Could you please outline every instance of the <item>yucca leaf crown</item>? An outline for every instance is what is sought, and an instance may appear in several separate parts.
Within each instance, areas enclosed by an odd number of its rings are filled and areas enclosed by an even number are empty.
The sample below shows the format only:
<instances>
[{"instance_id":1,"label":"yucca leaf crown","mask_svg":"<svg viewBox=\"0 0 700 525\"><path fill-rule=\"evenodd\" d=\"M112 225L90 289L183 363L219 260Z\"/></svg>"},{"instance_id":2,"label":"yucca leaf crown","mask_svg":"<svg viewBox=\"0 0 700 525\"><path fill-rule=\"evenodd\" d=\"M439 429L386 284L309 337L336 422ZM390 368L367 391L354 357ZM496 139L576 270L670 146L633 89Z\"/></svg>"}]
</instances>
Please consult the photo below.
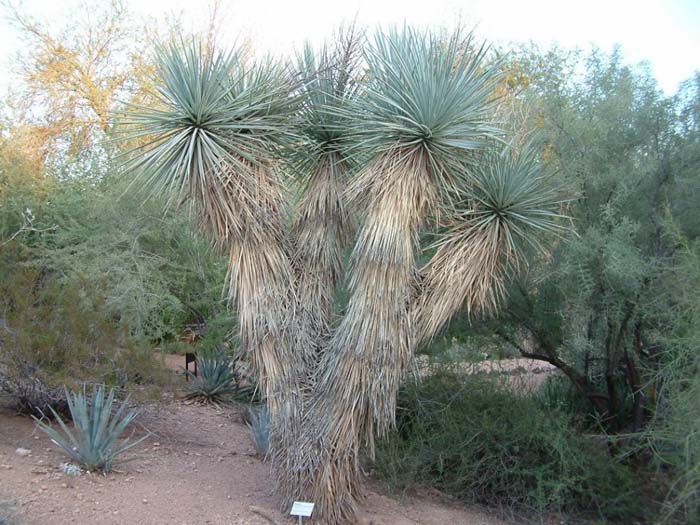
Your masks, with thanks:
<instances>
[{"instance_id":1,"label":"yucca leaf crown","mask_svg":"<svg viewBox=\"0 0 700 525\"><path fill-rule=\"evenodd\" d=\"M298 60L298 66L301 77L301 128L305 136L318 147L325 149L336 149L339 141L346 135L348 123L351 116L346 107L356 92L350 78L354 65L351 57L342 57L337 50L333 53L325 44L321 49L320 53L316 54L308 42Z\"/></svg>"},{"instance_id":2,"label":"yucca leaf crown","mask_svg":"<svg viewBox=\"0 0 700 525\"><path fill-rule=\"evenodd\" d=\"M223 53L206 50L198 43L179 43L157 48L157 80L154 94L155 104L148 107L139 107L127 113L123 123L126 135L131 139L145 137L149 140L137 148L138 155L127 165L127 169L141 174L147 185L157 192L181 197L200 184L205 177L218 176L220 166L225 163L234 168L244 162L255 164L275 156L274 150L294 140L293 125L296 100L291 95L292 77L287 70L270 59L248 67L238 51Z\"/></svg>"},{"instance_id":3,"label":"yucca leaf crown","mask_svg":"<svg viewBox=\"0 0 700 525\"><path fill-rule=\"evenodd\" d=\"M374 153L416 147L423 148L438 166L452 166L456 160L465 158L471 152L485 147L488 141L500 133L491 120L495 86L500 74L496 65L485 64L486 47L473 48L472 37L463 38L458 32L446 40L438 35L408 27L376 33L373 43L367 46L365 57L368 67L368 80L363 94L353 110L357 117L354 130L356 139L355 149Z\"/></svg>"},{"instance_id":4,"label":"yucca leaf crown","mask_svg":"<svg viewBox=\"0 0 700 525\"><path fill-rule=\"evenodd\" d=\"M489 228L497 231L506 244L508 252L518 260L523 260L523 249L528 245L540 252L544 252L543 237L562 234L567 229L564 221L565 215L559 212L567 200L558 192L540 161L537 144L530 142L517 147L511 144L502 149L491 148L483 153L476 167L469 166L464 169L469 171L472 184L463 194L463 201L457 206L459 222L475 229Z\"/></svg>"}]
</instances>

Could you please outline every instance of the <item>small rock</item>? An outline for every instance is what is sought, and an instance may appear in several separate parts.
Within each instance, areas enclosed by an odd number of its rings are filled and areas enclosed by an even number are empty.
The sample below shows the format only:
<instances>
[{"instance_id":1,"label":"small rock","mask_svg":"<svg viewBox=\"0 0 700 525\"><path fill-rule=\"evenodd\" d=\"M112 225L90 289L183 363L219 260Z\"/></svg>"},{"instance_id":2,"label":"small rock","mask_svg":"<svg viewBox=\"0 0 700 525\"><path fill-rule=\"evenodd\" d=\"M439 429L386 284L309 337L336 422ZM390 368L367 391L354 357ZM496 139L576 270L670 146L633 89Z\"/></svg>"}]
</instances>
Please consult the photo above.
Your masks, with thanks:
<instances>
[{"instance_id":1,"label":"small rock","mask_svg":"<svg viewBox=\"0 0 700 525\"><path fill-rule=\"evenodd\" d=\"M148 500L144 498L142 501L143 504L147 504L148 502Z\"/></svg>"},{"instance_id":2,"label":"small rock","mask_svg":"<svg viewBox=\"0 0 700 525\"><path fill-rule=\"evenodd\" d=\"M155 447L159 447L160 445L160 443L158 442L154 442L153 445Z\"/></svg>"},{"instance_id":3,"label":"small rock","mask_svg":"<svg viewBox=\"0 0 700 525\"><path fill-rule=\"evenodd\" d=\"M31 455L31 451L30 449L22 448L21 447L16 449L16 454L23 457Z\"/></svg>"}]
</instances>

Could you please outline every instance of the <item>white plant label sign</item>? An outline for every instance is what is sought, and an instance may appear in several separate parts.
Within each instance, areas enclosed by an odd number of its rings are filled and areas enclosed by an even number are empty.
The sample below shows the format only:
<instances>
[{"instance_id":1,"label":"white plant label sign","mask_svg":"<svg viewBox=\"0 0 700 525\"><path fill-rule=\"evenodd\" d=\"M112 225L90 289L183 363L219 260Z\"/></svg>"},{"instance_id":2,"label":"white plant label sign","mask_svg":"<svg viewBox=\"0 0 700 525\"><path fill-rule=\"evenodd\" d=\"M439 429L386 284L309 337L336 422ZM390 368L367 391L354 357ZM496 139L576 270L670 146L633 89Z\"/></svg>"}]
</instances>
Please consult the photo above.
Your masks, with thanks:
<instances>
[{"instance_id":1,"label":"white plant label sign","mask_svg":"<svg viewBox=\"0 0 700 525\"><path fill-rule=\"evenodd\" d=\"M307 517L311 517L314 507L314 503L306 502L295 501L289 514L293 516Z\"/></svg>"}]
</instances>

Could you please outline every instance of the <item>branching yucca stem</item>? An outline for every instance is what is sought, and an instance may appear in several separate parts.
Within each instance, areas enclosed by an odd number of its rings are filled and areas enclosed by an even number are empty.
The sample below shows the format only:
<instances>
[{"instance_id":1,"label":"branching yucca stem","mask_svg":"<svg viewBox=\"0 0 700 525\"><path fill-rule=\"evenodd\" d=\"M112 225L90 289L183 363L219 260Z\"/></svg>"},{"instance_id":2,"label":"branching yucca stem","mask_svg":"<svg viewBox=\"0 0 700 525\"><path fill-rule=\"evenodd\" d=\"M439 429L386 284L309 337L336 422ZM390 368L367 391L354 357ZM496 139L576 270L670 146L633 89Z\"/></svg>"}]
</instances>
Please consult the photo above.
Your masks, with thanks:
<instances>
[{"instance_id":1,"label":"branching yucca stem","mask_svg":"<svg viewBox=\"0 0 700 525\"><path fill-rule=\"evenodd\" d=\"M304 363L295 356L291 328L295 326L294 307L295 301L294 282L288 238L284 230L283 200L278 180L270 167L262 164L254 165L241 161L237 169L223 170L210 177L218 183L209 193L221 195L222 206L209 208L201 220L212 229L218 245L228 253L229 265L227 296L238 313L240 344L257 374L262 396L267 401L270 424L270 453L278 472L282 475L291 471L287 466L288 454L302 420L303 400L301 392L301 382L304 377ZM280 478L283 486L290 481ZM209 198L209 203L219 201Z\"/></svg>"},{"instance_id":2,"label":"branching yucca stem","mask_svg":"<svg viewBox=\"0 0 700 525\"><path fill-rule=\"evenodd\" d=\"M228 299L237 312L241 348L255 369L270 415L270 448L285 500L306 498L316 503L315 519L329 525L352 522L361 488L359 454L363 446L374 454L374 439L393 427L399 382L415 347L430 340L467 299L470 312L493 308L502 292L506 268L516 266L526 244L539 250L538 236L559 231L556 193L544 189L536 149L489 151L503 136L492 121L493 94L502 76L498 62L485 63L486 50L456 33L446 41L437 34L406 28L378 34L362 55L366 70L359 74L359 37L352 32L338 51L315 56L308 46L299 65L304 82L300 85L283 65L269 60L250 68L236 54L207 53L198 45L173 45L159 49L156 105L131 111L128 124L130 139L141 141L128 165L155 192L172 202L192 202L201 224L221 252L229 256ZM342 270L341 255L349 228L345 209L355 209L362 223L350 260L349 298L343 318L336 324L332 317L333 293ZM308 185L289 236L283 185L274 168L286 156ZM450 218L432 259L418 272L419 233L425 219ZM346 162L365 163L345 191L343 187Z\"/></svg>"},{"instance_id":3,"label":"branching yucca stem","mask_svg":"<svg viewBox=\"0 0 700 525\"><path fill-rule=\"evenodd\" d=\"M416 347L427 344L462 307L466 306L468 315L495 310L498 300L503 294L503 282L506 264L512 255L502 237L498 221L494 221L477 227L469 223L461 224L447 233L432 258L420 271L420 292L417 296L412 308L412 315Z\"/></svg>"},{"instance_id":4,"label":"branching yucca stem","mask_svg":"<svg viewBox=\"0 0 700 525\"><path fill-rule=\"evenodd\" d=\"M415 148L382 156L356 178L351 189L354 199L364 201L365 216L352 257L352 276L349 283L350 297L347 310L331 341L328 353L324 355L307 419L304 445L312 463L304 466L311 471L308 490L325 523L341 523L353 519L359 487L359 449L365 444L373 454L375 433L382 436L393 424L396 398L401 375L412 350L412 335L408 312L414 289L415 257L418 246L418 229L436 200L429 169L421 149Z\"/></svg>"},{"instance_id":5,"label":"branching yucca stem","mask_svg":"<svg viewBox=\"0 0 700 525\"><path fill-rule=\"evenodd\" d=\"M348 242L349 230L349 221L342 198L346 170L338 152L329 152L323 156L309 179L296 213L293 226L294 250L293 265L295 270L298 296L297 321L301 326L298 331L299 335L308 336L306 340L298 340L296 345L306 362L308 377L312 377L319 359L328 342L335 288L342 273L342 251Z\"/></svg>"}]
</instances>

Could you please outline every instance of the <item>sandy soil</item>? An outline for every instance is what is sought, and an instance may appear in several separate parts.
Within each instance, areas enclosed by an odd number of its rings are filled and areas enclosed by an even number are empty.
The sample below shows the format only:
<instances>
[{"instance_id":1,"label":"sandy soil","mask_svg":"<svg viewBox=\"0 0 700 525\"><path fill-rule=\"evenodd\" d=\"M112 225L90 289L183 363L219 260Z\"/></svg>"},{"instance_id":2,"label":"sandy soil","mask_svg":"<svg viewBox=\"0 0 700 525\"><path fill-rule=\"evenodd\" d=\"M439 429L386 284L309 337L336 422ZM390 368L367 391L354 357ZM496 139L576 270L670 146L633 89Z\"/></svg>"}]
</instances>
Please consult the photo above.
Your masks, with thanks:
<instances>
[{"instance_id":1,"label":"sandy soil","mask_svg":"<svg viewBox=\"0 0 700 525\"><path fill-rule=\"evenodd\" d=\"M469 374L480 373L492 374L505 380L507 385L518 393L529 393L539 387L550 375L558 373L557 368L549 363L523 358L514 358L499 360L486 360L473 363L467 362L453 365ZM428 358L424 356L418 356L414 362L414 372L420 376L424 376L432 373Z\"/></svg>"},{"instance_id":2,"label":"sandy soil","mask_svg":"<svg viewBox=\"0 0 700 525\"><path fill-rule=\"evenodd\" d=\"M280 512L268 465L256 456L247 428L242 422L240 409L218 410L212 407L172 401L159 408L147 408L139 419L153 434L126 457L129 461L115 465L116 471L107 476L85 474L75 477L61 473L57 467L65 459L29 419L0 411L0 493L15 500L17 516L24 524L233 524L295 523ZM375 486L369 492L360 522L366 525L464 524L473 525L505 525L502 521L483 510L449 505L436 499L411 498L400 501L383 495ZM31 449L31 455L21 456L15 452L18 447Z\"/></svg>"}]
</instances>

